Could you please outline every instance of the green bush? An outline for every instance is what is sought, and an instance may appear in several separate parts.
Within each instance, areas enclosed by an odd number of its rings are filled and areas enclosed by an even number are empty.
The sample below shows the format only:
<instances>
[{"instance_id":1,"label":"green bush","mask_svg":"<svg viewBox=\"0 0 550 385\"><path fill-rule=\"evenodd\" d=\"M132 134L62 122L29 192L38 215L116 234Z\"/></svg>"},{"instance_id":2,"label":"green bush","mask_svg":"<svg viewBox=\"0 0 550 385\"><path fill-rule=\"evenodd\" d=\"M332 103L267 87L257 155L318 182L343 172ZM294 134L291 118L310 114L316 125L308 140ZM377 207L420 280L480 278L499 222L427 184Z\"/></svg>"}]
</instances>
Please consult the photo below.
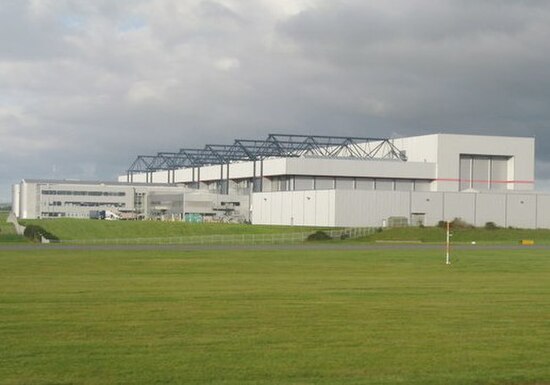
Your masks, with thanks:
<instances>
[{"instance_id":1,"label":"green bush","mask_svg":"<svg viewBox=\"0 0 550 385\"><path fill-rule=\"evenodd\" d=\"M326 233L327 232L321 231L319 230L314 233L310 234L307 238L308 241L317 241L330 240L332 239L331 236Z\"/></svg>"},{"instance_id":2,"label":"green bush","mask_svg":"<svg viewBox=\"0 0 550 385\"><path fill-rule=\"evenodd\" d=\"M450 227L453 229L471 229L476 227L468 223L461 218L455 218L450 223ZM439 228L446 229L447 225L447 221L442 220L438 222L437 227Z\"/></svg>"},{"instance_id":3,"label":"green bush","mask_svg":"<svg viewBox=\"0 0 550 385\"><path fill-rule=\"evenodd\" d=\"M490 230L494 230L498 229L498 227L495 223L490 221L485 224L485 229Z\"/></svg>"},{"instance_id":4,"label":"green bush","mask_svg":"<svg viewBox=\"0 0 550 385\"><path fill-rule=\"evenodd\" d=\"M41 242L41 237L43 237L51 241L58 241L59 239L58 237L42 228L41 226L35 225L29 225L25 227L24 235L25 237L33 241Z\"/></svg>"}]
</instances>

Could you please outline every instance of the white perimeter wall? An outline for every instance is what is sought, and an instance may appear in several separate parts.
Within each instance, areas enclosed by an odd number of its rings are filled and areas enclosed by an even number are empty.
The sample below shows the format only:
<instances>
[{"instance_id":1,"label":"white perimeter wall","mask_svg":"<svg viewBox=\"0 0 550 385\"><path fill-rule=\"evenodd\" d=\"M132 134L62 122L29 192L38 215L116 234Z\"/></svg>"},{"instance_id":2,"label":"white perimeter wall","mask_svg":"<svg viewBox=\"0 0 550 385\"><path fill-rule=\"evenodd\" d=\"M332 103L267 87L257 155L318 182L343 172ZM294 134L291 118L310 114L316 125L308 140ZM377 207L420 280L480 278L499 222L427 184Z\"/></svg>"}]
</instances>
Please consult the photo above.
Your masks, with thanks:
<instances>
[{"instance_id":1,"label":"white perimeter wall","mask_svg":"<svg viewBox=\"0 0 550 385\"><path fill-rule=\"evenodd\" d=\"M337 226L335 222L335 190L321 190L317 191L297 191L266 193L254 193L251 207L252 223L257 224L293 225L304 226Z\"/></svg>"},{"instance_id":2,"label":"white perimeter wall","mask_svg":"<svg viewBox=\"0 0 550 385\"><path fill-rule=\"evenodd\" d=\"M252 223L257 224L326 226L375 227L383 226L389 217L406 217L410 221L412 213L425 215L425 225L434 226L441 220L451 220L458 218L480 227L489 222L494 222L501 227L536 228L550 228L550 195L530 193L477 193L431 192L370 191L348 190L318 190L316 191L298 191L254 193L252 199Z\"/></svg>"}]
</instances>

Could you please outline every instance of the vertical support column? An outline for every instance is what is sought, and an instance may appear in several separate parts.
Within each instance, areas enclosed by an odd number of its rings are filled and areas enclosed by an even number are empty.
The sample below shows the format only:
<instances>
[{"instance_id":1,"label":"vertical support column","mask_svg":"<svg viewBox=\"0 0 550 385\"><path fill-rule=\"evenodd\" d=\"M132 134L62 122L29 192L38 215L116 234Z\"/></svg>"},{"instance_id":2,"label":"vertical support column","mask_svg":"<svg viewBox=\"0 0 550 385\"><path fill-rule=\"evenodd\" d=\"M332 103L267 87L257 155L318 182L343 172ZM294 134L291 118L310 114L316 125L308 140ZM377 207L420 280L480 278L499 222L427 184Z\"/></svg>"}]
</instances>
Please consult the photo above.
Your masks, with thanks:
<instances>
[{"instance_id":1,"label":"vertical support column","mask_svg":"<svg viewBox=\"0 0 550 385\"><path fill-rule=\"evenodd\" d=\"M260 162L260 191L263 192L263 158Z\"/></svg>"},{"instance_id":2,"label":"vertical support column","mask_svg":"<svg viewBox=\"0 0 550 385\"><path fill-rule=\"evenodd\" d=\"M223 164L224 163L220 164L220 171L219 186L219 190L218 190L220 194L223 194L224 189L224 181Z\"/></svg>"},{"instance_id":3,"label":"vertical support column","mask_svg":"<svg viewBox=\"0 0 550 385\"><path fill-rule=\"evenodd\" d=\"M226 166L226 194L229 194L229 186L230 180L229 171L230 163L228 162Z\"/></svg>"},{"instance_id":4,"label":"vertical support column","mask_svg":"<svg viewBox=\"0 0 550 385\"><path fill-rule=\"evenodd\" d=\"M254 160L253 163L253 169L252 186L252 192L255 192L256 178L256 160Z\"/></svg>"}]
</instances>

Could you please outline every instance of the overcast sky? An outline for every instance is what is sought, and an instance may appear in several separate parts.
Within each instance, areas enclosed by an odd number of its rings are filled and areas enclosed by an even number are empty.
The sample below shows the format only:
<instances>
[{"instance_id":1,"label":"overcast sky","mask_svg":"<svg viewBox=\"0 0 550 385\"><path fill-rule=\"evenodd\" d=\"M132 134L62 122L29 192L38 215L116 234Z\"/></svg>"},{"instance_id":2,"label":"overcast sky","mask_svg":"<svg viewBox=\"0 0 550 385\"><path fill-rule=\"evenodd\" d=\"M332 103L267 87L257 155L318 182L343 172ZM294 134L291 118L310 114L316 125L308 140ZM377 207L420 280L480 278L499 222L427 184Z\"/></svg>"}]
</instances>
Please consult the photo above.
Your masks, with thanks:
<instances>
[{"instance_id":1,"label":"overcast sky","mask_svg":"<svg viewBox=\"0 0 550 385\"><path fill-rule=\"evenodd\" d=\"M177 150L182 147L201 147L206 143L231 143L233 138L262 138L270 132L392 137L440 132L537 136L538 187L550 187L550 0L349 0L0 0L0 202L11 200L9 186L23 178L113 179L126 170L136 155Z\"/></svg>"}]
</instances>

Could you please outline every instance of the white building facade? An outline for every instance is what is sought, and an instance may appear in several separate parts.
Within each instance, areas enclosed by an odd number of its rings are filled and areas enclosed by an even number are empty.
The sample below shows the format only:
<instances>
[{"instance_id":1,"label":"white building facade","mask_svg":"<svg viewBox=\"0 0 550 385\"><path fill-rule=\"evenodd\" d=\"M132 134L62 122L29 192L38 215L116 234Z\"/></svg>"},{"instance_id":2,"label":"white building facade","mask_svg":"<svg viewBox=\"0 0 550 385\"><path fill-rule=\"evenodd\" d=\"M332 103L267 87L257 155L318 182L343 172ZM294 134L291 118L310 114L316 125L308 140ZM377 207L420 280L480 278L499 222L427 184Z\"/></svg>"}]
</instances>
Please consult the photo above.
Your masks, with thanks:
<instances>
[{"instance_id":1,"label":"white building facade","mask_svg":"<svg viewBox=\"0 0 550 385\"><path fill-rule=\"evenodd\" d=\"M249 201L246 195L223 194L211 193L207 191L190 190L180 185L170 184L150 184L110 182L53 180L34 180L28 179L13 186L12 208L17 217L21 219L68 218L78 218L82 219L94 217L97 212L108 210L115 213L133 213L135 218L152 219L169 219L180 220L185 219L186 214L199 214L203 219L230 215L234 219L245 221L249 220Z\"/></svg>"},{"instance_id":2,"label":"white building facade","mask_svg":"<svg viewBox=\"0 0 550 385\"><path fill-rule=\"evenodd\" d=\"M500 226L535 228L550 228L550 195L535 193L535 142L533 138L440 134L394 139L381 139L271 134L266 141L238 140L229 146L208 145L203 149L183 149L176 153L160 153L154 156L139 156L125 175L119 176L118 183L128 189L161 187L166 189L177 188L196 194L206 194L210 197L231 196L228 202L239 202L239 211L255 224L329 226L385 226L397 217L411 225L436 225L439 221L457 218L478 226L493 222ZM129 190L126 195L117 197L108 196L101 198L113 203L131 205L130 200L136 193ZM19 208L20 215L30 212L29 203L21 199L13 204ZM28 186L21 185L14 187L14 195L33 195ZM43 209L51 203L46 199L42 199L44 207L32 212L49 213ZM189 211L182 207L180 213L184 216Z\"/></svg>"}]
</instances>

